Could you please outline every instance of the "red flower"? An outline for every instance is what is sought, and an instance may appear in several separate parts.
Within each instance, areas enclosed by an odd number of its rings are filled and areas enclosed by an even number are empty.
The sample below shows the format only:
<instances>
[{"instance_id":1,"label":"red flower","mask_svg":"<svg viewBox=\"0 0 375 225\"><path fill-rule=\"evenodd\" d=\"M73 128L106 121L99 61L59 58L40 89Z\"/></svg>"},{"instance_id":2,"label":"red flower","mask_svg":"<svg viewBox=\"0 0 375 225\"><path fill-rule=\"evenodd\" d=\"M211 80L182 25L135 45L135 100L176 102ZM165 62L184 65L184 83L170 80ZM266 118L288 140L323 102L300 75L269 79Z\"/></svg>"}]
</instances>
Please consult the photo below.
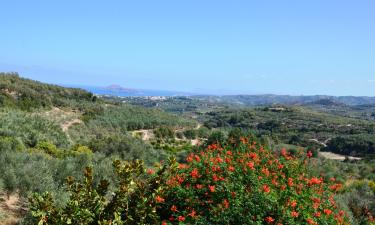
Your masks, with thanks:
<instances>
[{"instance_id":1,"label":"red flower","mask_svg":"<svg viewBox=\"0 0 375 225\"><path fill-rule=\"evenodd\" d=\"M291 216L295 218L297 218L299 215L299 213L294 211L292 213L291 211Z\"/></svg>"},{"instance_id":2,"label":"red flower","mask_svg":"<svg viewBox=\"0 0 375 225\"><path fill-rule=\"evenodd\" d=\"M185 217L183 216L178 216L178 221L182 222L185 221Z\"/></svg>"},{"instance_id":3,"label":"red flower","mask_svg":"<svg viewBox=\"0 0 375 225\"><path fill-rule=\"evenodd\" d=\"M223 202L223 204L226 209L229 208L229 201L226 199L224 199Z\"/></svg>"},{"instance_id":4,"label":"red flower","mask_svg":"<svg viewBox=\"0 0 375 225\"><path fill-rule=\"evenodd\" d=\"M328 215L332 214L332 210L328 209L324 209L323 213L324 212L327 216Z\"/></svg>"},{"instance_id":5,"label":"red flower","mask_svg":"<svg viewBox=\"0 0 375 225\"><path fill-rule=\"evenodd\" d=\"M308 224L312 225L316 225L317 224L313 219L309 218L306 220Z\"/></svg>"},{"instance_id":6,"label":"red flower","mask_svg":"<svg viewBox=\"0 0 375 225\"><path fill-rule=\"evenodd\" d=\"M167 222L166 221L162 221L162 225L167 225Z\"/></svg>"},{"instance_id":7,"label":"red flower","mask_svg":"<svg viewBox=\"0 0 375 225\"><path fill-rule=\"evenodd\" d=\"M179 169L184 169L188 168L188 165L184 164L179 164Z\"/></svg>"},{"instance_id":8,"label":"red flower","mask_svg":"<svg viewBox=\"0 0 375 225\"><path fill-rule=\"evenodd\" d=\"M274 219L273 218L269 216L270 217L266 217L265 220L268 224L269 222L269 224L274 222L276 220Z\"/></svg>"},{"instance_id":9,"label":"red flower","mask_svg":"<svg viewBox=\"0 0 375 225\"><path fill-rule=\"evenodd\" d=\"M203 187L203 185L201 184L196 184L196 188L198 189L202 189Z\"/></svg>"},{"instance_id":10,"label":"red flower","mask_svg":"<svg viewBox=\"0 0 375 225\"><path fill-rule=\"evenodd\" d=\"M314 217L320 218L321 217L321 213L320 212L316 212L314 215Z\"/></svg>"},{"instance_id":11,"label":"red flower","mask_svg":"<svg viewBox=\"0 0 375 225\"><path fill-rule=\"evenodd\" d=\"M256 159L258 157L256 153L251 152L250 154L249 152L249 157L252 159Z\"/></svg>"},{"instance_id":12,"label":"red flower","mask_svg":"<svg viewBox=\"0 0 375 225\"><path fill-rule=\"evenodd\" d=\"M288 178L288 186L293 186L293 178Z\"/></svg>"},{"instance_id":13,"label":"red flower","mask_svg":"<svg viewBox=\"0 0 375 225\"><path fill-rule=\"evenodd\" d=\"M322 183L322 180L319 179L315 177L314 177L310 179L308 183L310 185L318 185Z\"/></svg>"},{"instance_id":14,"label":"red flower","mask_svg":"<svg viewBox=\"0 0 375 225\"><path fill-rule=\"evenodd\" d=\"M216 157L216 161L217 163L221 163L225 161L221 158L220 157Z\"/></svg>"},{"instance_id":15,"label":"red flower","mask_svg":"<svg viewBox=\"0 0 375 225\"><path fill-rule=\"evenodd\" d=\"M329 187L332 191L337 191L341 189L342 188L342 184L338 184L340 183L336 184L335 184Z\"/></svg>"},{"instance_id":16,"label":"red flower","mask_svg":"<svg viewBox=\"0 0 375 225\"><path fill-rule=\"evenodd\" d=\"M207 186L209 187L210 191L211 192L215 192L215 187L216 186L212 185Z\"/></svg>"},{"instance_id":17,"label":"red flower","mask_svg":"<svg viewBox=\"0 0 375 225\"><path fill-rule=\"evenodd\" d=\"M188 214L190 217L195 218L196 216L196 211L195 210L191 210L193 211L189 214Z\"/></svg>"},{"instance_id":18,"label":"red flower","mask_svg":"<svg viewBox=\"0 0 375 225\"><path fill-rule=\"evenodd\" d=\"M165 202L165 199L159 196L156 196L155 201L156 199L156 202L160 203Z\"/></svg>"},{"instance_id":19,"label":"red flower","mask_svg":"<svg viewBox=\"0 0 375 225\"><path fill-rule=\"evenodd\" d=\"M269 168L262 168L262 173L268 177L270 173L268 169Z\"/></svg>"},{"instance_id":20,"label":"red flower","mask_svg":"<svg viewBox=\"0 0 375 225\"><path fill-rule=\"evenodd\" d=\"M281 150L281 154L283 157L287 157L288 156L287 152L285 148L282 148Z\"/></svg>"},{"instance_id":21,"label":"red flower","mask_svg":"<svg viewBox=\"0 0 375 225\"><path fill-rule=\"evenodd\" d=\"M176 206L174 205L173 204L170 210L173 212L177 212L178 211Z\"/></svg>"},{"instance_id":22,"label":"red flower","mask_svg":"<svg viewBox=\"0 0 375 225\"><path fill-rule=\"evenodd\" d=\"M293 200L290 204L291 207L295 208L297 205L297 201Z\"/></svg>"},{"instance_id":23,"label":"red flower","mask_svg":"<svg viewBox=\"0 0 375 225\"><path fill-rule=\"evenodd\" d=\"M250 169L255 170L254 165L254 163L253 162L249 162L248 164L247 162L247 165Z\"/></svg>"},{"instance_id":24,"label":"red flower","mask_svg":"<svg viewBox=\"0 0 375 225\"><path fill-rule=\"evenodd\" d=\"M151 175L155 173L156 172L152 169L148 169L147 172L150 176Z\"/></svg>"},{"instance_id":25,"label":"red flower","mask_svg":"<svg viewBox=\"0 0 375 225\"><path fill-rule=\"evenodd\" d=\"M193 156L191 155L189 155L186 160L188 163L192 162L193 160Z\"/></svg>"},{"instance_id":26,"label":"red flower","mask_svg":"<svg viewBox=\"0 0 375 225\"><path fill-rule=\"evenodd\" d=\"M177 175L176 178L179 184L182 184L184 182L184 178L181 176Z\"/></svg>"},{"instance_id":27,"label":"red flower","mask_svg":"<svg viewBox=\"0 0 375 225\"><path fill-rule=\"evenodd\" d=\"M265 186L264 184L262 188L265 193L269 193L270 191L270 187L269 186L265 184Z\"/></svg>"},{"instance_id":28,"label":"red flower","mask_svg":"<svg viewBox=\"0 0 375 225\"><path fill-rule=\"evenodd\" d=\"M307 157L311 158L313 155L311 151L308 151L307 153Z\"/></svg>"},{"instance_id":29,"label":"red flower","mask_svg":"<svg viewBox=\"0 0 375 225\"><path fill-rule=\"evenodd\" d=\"M191 173L191 177L196 179L199 178L199 172L197 168L194 168Z\"/></svg>"},{"instance_id":30,"label":"red flower","mask_svg":"<svg viewBox=\"0 0 375 225\"><path fill-rule=\"evenodd\" d=\"M229 166L228 169L228 171L232 172L236 170L235 169L233 166Z\"/></svg>"}]
</instances>

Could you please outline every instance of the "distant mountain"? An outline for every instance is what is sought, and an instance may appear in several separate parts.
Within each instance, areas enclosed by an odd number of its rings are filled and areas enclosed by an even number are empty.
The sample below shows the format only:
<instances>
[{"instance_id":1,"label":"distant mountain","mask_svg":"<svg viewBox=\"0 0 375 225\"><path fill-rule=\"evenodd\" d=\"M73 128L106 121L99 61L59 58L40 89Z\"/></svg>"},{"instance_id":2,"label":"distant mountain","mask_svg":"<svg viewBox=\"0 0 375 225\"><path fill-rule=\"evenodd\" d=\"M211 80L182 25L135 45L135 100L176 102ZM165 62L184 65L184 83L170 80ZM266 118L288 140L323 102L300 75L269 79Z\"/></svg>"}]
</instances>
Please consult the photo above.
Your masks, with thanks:
<instances>
[{"instance_id":1,"label":"distant mountain","mask_svg":"<svg viewBox=\"0 0 375 225\"><path fill-rule=\"evenodd\" d=\"M142 91L141 90L126 88L116 84L112 84L112 85L105 87L102 88L103 91L106 91L110 93L117 93L123 95L141 95L142 93Z\"/></svg>"},{"instance_id":2,"label":"distant mountain","mask_svg":"<svg viewBox=\"0 0 375 225\"><path fill-rule=\"evenodd\" d=\"M318 105L328 107L335 107L344 106L347 104L342 103L332 99L328 98L326 99L319 99L319 100L307 103L304 105L313 105L311 106Z\"/></svg>"},{"instance_id":3,"label":"distant mountain","mask_svg":"<svg viewBox=\"0 0 375 225\"><path fill-rule=\"evenodd\" d=\"M249 106L270 105L274 104L297 105L305 105L309 104L322 105L347 105L351 106L364 105L368 105L375 104L375 97L357 96L329 96L325 95L303 96L279 95L268 94L266 95L235 95L213 96L195 96L195 98L206 100L212 102L216 102L233 104Z\"/></svg>"},{"instance_id":4,"label":"distant mountain","mask_svg":"<svg viewBox=\"0 0 375 225\"><path fill-rule=\"evenodd\" d=\"M73 87L78 87L86 90L98 95L110 95L124 97L130 97L155 96L187 96L194 95L191 93L182 92L176 91L156 90L138 89L126 88L116 84L112 84L112 85L104 87L82 86L75 86Z\"/></svg>"}]
</instances>

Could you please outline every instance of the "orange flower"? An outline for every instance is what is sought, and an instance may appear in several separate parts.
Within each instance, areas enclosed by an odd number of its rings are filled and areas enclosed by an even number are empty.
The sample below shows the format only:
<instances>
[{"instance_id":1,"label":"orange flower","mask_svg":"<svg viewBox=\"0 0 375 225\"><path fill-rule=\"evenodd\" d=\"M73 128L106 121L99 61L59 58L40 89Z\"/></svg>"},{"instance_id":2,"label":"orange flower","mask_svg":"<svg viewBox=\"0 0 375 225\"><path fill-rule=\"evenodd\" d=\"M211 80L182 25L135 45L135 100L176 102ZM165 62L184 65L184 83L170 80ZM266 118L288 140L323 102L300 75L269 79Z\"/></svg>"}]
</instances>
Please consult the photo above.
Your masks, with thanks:
<instances>
[{"instance_id":1,"label":"orange flower","mask_svg":"<svg viewBox=\"0 0 375 225\"><path fill-rule=\"evenodd\" d=\"M220 180L216 174L213 174L212 177L215 182L219 181Z\"/></svg>"},{"instance_id":2,"label":"orange flower","mask_svg":"<svg viewBox=\"0 0 375 225\"><path fill-rule=\"evenodd\" d=\"M192 210L190 214L188 214L190 217L195 218L196 216L196 211L194 210Z\"/></svg>"},{"instance_id":3,"label":"orange flower","mask_svg":"<svg viewBox=\"0 0 375 225\"><path fill-rule=\"evenodd\" d=\"M229 208L229 201L226 199L224 199L223 202L223 204L226 209Z\"/></svg>"},{"instance_id":4,"label":"orange flower","mask_svg":"<svg viewBox=\"0 0 375 225\"><path fill-rule=\"evenodd\" d=\"M308 184L311 185L318 185L322 183L322 180L315 177L313 177L309 180Z\"/></svg>"},{"instance_id":5,"label":"orange flower","mask_svg":"<svg viewBox=\"0 0 375 225\"><path fill-rule=\"evenodd\" d=\"M292 211L291 214L292 217L297 218L299 215L299 213L295 211Z\"/></svg>"},{"instance_id":6,"label":"orange flower","mask_svg":"<svg viewBox=\"0 0 375 225\"><path fill-rule=\"evenodd\" d=\"M256 153L251 152L250 154L249 152L249 157L252 159L256 159L258 157Z\"/></svg>"},{"instance_id":7,"label":"orange flower","mask_svg":"<svg viewBox=\"0 0 375 225\"><path fill-rule=\"evenodd\" d=\"M174 205L173 204L170 210L173 212L177 212L178 211L176 206Z\"/></svg>"},{"instance_id":8,"label":"orange flower","mask_svg":"<svg viewBox=\"0 0 375 225\"><path fill-rule=\"evenodd\" d=\"M268 224L269 222L269 224L274 222L275 220L275 219L269 216L270 217L266 217L265 220Z\"/></svg>"},{"instance_id":9,"label":"orange flower","mask_svg":"<svg viewBox=\"0 0 375 225\"><path fill-rule=\"evenodd\" d=\"M297 201L293 200L290 204L291 207L295 208L297 205Z\"/></svg>"},{"instance_id":10,"label":"orange flower","mask_svg":"<svg viewBox=\"0 0 375 225\"><path fill-rule=\"evenodd\" d=\"M179 184L182 184L184 182L184 178L181 176L177 175L176 178Z\"/></svg>"},{"instance_id":11,"label":"orange flower","mask_svg":"<svg viewBox=\"0 0 375 225\"><path fill-rule=\"evenodd\" d=\"M203 185L201 184L196 184L196 188L198 189L202 189L203 187Z\"/></svg>"},{"instance_id":12,"label":"orange flower","mask_svg":"<svg viewBox=\"0 0 375 225\"><path fill-rule=\"evenodd\" d=\"M207 186L209 187L210 191L211 192L215 192L215 187L216 186L212 185Z\"/></svg>"},{"instance_id":13,"label":"orange flower","mask_svg":"<svg viewBox=\"0 0 375 225\"><path fill-rule=\"evenodd\" d=\"M332 185L329 187L332 191L337 191L341 189L342 188L342 184L338 184L340 183Z\"/></svg>"},{"instance_id":14,"label":"orange flower","mask_svg":"<svg viewBox=\"0 0 375 225\"><path fill-rule=\"evenodd\" d=\"M266 176L268 177L270 173L268 169L269 168L262 168L262 173Z\"/></svg>"},{"instance_id":15,"label":"orange flower","mask_svg":"<svg viewBox=\"0 0 375 225\"><path fill-rule=\"evenodd\" d=\"M193 156L191 155L189 155L186 160L188 163L192 162L193 160Z\"/></svg>"},{"instance_id":16,"label":"orange flower","mask_svg":"<svg viewBox=\"0 0 375 225\"><path fill-rule=\"evenodd\" d=\"M155 173L156 172L152 169L148 169L147 172L150 176L151 175Z\"/></svg>"},{"instance_id":17,"label":"orange flower","mask_svg":"<svg viewBox=\"0 0 375 225\"><path fill-rule=\"evenodd\" d=\"M323 212L327 215L328 215L332 214L332 210L328 209L324 209Z\"/></svg>"},{"instance_id":18,"label":"orange flower","mask_svg":"<svg viewBox=\"0 0 375 225\"><path fill-rule=\"evenodd\" d=\"M156 196L155 201L156 199L156 202L160 203L165 202L165 199L159 196Z\"/></svg>"},{"instance_id":19,"label":"orange flower","mask_svg":"<svg viewBox=\"0 0 375 225\"><path fill-rule=\"evenodd\" d=\"M282 148L281 150L281 154L283 157L287 157L288 156L287 152L285 148Z\"/></svg>"},{"instance_id":20,"label":"orange flower","mask_svg":"<svg viewBox=\"0 0 375 225\"><path fill-rule=\"evenodd\" d=\"M199 172L197 168L194 168L191 173L191 177L196 179L199 178Z\"/></svg>"},{"instance_id":21,"label":"orange flower","mask_svg":"<svg viewBox=\"0 0 375 225\"><path fill-rule=\"evenodd\" d=\"M293 186L293 178L288 178L288 186Z\"/></svg>"},{"instance_id":22,"label":"orange flower","mask_svg":"<svg viewBox=\"0 0 375 225\"><path fill-rule=\"evenodd\" d=\"M308 224L312 225L316 225L317 224L313 219L309 218L306 220Z\"/></svg>"},{"instance_id":23,"label":"orange flower","mask_svg":"<svg viewBox=\"0 0 375 225\"><path fill-rule=\"evenodd\" d=\"M247 165L251 170L255 170L254 165L254 163L252 162L248 162Z\"/></svg>"},{"instance_id":24,"label":"orange flower","mask_svg":"<svg viewBox=\"0 0 375 225\"><path fill-rule=\"evenodd\" d=\"M179 164L179 169L187 169L188 167L188 165L184 164Z\"/></svg>"},{"instance_id":25,"label":"orange flower","mask_svg":"<svg viewBox=\"0 0 375 225\"><path fill-rule=\"evenodd\" d=\"M270 191L270 187L269 186L265 184L265 186L264 184L262 188L265 193L269 193Z\"/></svg>"}]
</instances>

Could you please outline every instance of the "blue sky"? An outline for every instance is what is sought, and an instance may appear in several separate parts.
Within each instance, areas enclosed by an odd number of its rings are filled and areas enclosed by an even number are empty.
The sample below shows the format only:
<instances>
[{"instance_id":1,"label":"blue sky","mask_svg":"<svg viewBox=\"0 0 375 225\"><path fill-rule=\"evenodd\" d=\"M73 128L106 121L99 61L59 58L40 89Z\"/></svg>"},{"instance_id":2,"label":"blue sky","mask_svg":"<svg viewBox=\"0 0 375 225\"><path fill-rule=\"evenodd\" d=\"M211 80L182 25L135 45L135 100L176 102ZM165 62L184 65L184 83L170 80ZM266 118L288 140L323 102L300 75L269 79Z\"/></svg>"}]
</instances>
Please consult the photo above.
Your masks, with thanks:
<instances>
[{"instance_id":1,"label":"blue sky","mask_svg":"<svg viewBox=\"0 0 375 225\"><path fill-rule=\"evenodd\" d=\"M213 0L166 1L162 0L116 1L86 1L82 0L46 1L12 1L1 1L0 26L0 71L17 71L23 76L51 83L104 86L115 83L126 87L214 93L221 94L236 93L259 94L265 93L290 94L375 95L375 1L329 0L300 1L278 0L261 1Z\"/></svg>"}]
</instances>

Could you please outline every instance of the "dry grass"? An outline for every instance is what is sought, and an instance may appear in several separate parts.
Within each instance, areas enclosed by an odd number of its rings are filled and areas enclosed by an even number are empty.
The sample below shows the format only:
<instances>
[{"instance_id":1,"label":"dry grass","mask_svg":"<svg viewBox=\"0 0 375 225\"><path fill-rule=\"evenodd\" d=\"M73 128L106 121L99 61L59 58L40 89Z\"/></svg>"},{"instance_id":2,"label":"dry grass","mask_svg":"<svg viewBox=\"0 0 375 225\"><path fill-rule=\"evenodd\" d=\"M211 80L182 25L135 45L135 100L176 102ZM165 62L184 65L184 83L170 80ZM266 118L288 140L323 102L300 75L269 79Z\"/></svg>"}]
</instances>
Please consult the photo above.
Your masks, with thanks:
<instances>
[{"instance_id":1,"label":"dry grass","mask_svg":"<svg viewBox=\"0 0 375 225\"><path fill-rule=\"evenodd\" d=\"M19 221L23 214L24 214L25 210L18 194L16 193L8 196L4 194L0 194L0 225L15 225Z\"/></svg>"}]
</instances>

